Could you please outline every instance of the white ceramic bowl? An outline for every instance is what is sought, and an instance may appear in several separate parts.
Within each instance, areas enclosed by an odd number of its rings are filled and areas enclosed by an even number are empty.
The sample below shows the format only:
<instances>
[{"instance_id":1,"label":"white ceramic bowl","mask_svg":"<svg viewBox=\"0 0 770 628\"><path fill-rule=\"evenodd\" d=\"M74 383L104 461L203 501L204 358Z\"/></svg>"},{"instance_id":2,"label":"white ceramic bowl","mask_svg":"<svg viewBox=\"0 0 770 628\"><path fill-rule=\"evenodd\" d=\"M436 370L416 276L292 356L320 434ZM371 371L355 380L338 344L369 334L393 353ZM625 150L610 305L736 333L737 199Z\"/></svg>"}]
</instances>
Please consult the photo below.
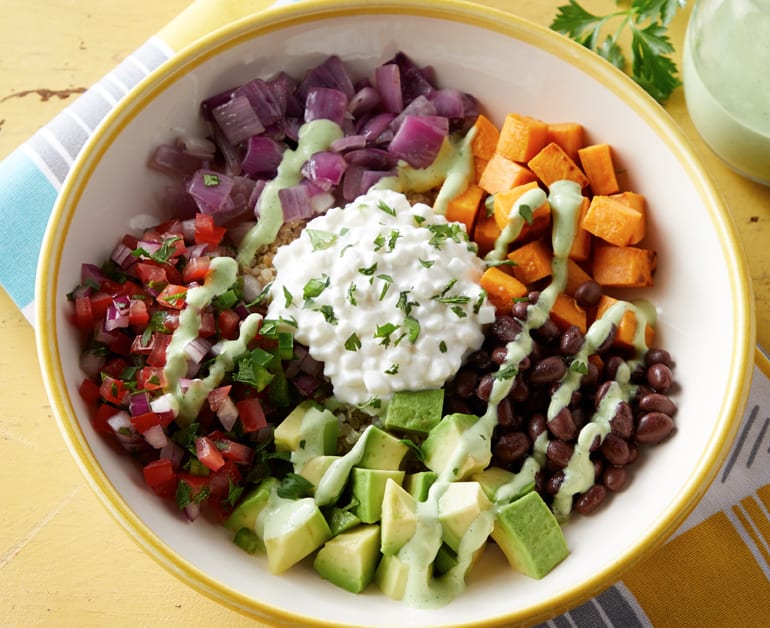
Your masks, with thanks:
<instances>
[{"instance_id":1,"label":"white ceramic bowl","mask_svg":"<svg viewBox=\"0 0 770 628\"><path fill-rule=\"evenodd\" d=\"M731 220L698 161L664 111L614 68L561 36L502 13L459 3L394 1L379 3L341 1L300 5L240 20L191 46L155 72L118 105L81 154L59 197L43 246L37 284L37 318L40 359L52 406L68 446L99 497L128 533L169 570L204 593L247 614L272 622L312 625L402 626L477 625L530 623L564 611L615 582L626 567L657 546L676 529L707 488L732 440L746 397L754 344L752 305L748 274ZM366 73L400 49L423 64L434 64L440 83L476 94L497 123L511 110L551 121L580 121L592 140L611 143L633 189L648 196L653 246L660 254L656 285L648 294L659 312L659 340L676 357L679 393L678 434L642 460L630 486L594 517L577 517L564 528L572 554L546 578L536 582L512 571L497 552L488 551L469 579L467 591L446 608L423 612L386 598L373 585L362 595L352 595L320 579L308 565L297 566L281 577L268 574L264 557L248 555L233 545L226 531L202 521L191 525L144 487L139 466L115 454L91 428L76 386L80 383L78 338L68 322L66 294L79 282L80 263L104 260L121 234L154 214L164 179L145 168L147 153L177 127L196 128L199 101L207 96L252 77L284 70L295 75L337 52L355 73Z\"/></svg>"}]
</instances>

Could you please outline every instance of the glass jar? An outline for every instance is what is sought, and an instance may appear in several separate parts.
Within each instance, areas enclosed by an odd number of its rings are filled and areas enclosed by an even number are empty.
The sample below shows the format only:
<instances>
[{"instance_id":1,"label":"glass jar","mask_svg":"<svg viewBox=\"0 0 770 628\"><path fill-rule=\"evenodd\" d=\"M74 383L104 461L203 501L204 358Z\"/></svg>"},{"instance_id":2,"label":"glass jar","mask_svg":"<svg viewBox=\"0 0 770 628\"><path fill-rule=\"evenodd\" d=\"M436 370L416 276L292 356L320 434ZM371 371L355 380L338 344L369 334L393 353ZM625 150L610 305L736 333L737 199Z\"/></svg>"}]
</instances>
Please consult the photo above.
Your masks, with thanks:
<instances>
[{"instance_id":1,"label":"glass jar","mask_svg":"<svg viewBox=\"0 0 770 628\"><path fill-rule=\"evenodd\" d=\"M697 0L688 25L683 55L683 82L687 108L698 131L710 148L729 166L740 174L770 186L770 0Z\"/></svg>"}]
</instances>

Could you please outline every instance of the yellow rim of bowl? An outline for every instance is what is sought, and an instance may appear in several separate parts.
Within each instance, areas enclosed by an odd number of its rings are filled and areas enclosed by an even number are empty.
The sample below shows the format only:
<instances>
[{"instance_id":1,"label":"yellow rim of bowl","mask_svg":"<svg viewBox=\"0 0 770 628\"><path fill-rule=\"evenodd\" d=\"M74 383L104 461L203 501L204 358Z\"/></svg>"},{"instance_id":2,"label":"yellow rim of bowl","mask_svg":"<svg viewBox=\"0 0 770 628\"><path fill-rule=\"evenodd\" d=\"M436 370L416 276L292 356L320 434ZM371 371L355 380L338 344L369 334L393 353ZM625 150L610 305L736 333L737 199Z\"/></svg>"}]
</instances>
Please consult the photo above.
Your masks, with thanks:
<instances>
[{"instance_id":1,"label":"yellow rim of bowl","mask_svg":"<svg viewBox=\"0 0 770 628\"><path fill-rule=\"evenodd\" d=\"M291 7L276 8L243 17L192 43L148 76L110 112L79 155L55 205L41 249L36 286L37 345L44 380L59 427L84 476L109 511L131 537L169 571L204 594L244 614L261 620L298 621L317 626L337 625L270 606L227 587L196 568L170 549L127 505L98 464L80 428L65 384L58 347L55 313L61 306L62 295L58 294L55 281L49 283L47 277L58 277L64 240L85 185L110 141L164 88L211 57L246 40L282 28L318 20L374 14L406 14L474 25L536 46L589 73L592 77L614 90L649 125L679 159L696 185L718 235L731 280L731 299L737 323L733 330L733 352L729 366L729 388L717 413L723 420L668 512L636 547L586 582L580 583L549 601L476 623L478 627L515 622L534 622L565 611L615 583L623 571L661 543L678 527L710 485L733 439L748 396L755 338L752 290L746 262L734 224L722 200L678 128L662 109L625 75L589 51L546 28L496 9L450 0L417 5L410 0L396 0L374 4L360 1L307 0ZM770 375L770 361L756 353L763 370Z\"/></svg>"}]
</instances>

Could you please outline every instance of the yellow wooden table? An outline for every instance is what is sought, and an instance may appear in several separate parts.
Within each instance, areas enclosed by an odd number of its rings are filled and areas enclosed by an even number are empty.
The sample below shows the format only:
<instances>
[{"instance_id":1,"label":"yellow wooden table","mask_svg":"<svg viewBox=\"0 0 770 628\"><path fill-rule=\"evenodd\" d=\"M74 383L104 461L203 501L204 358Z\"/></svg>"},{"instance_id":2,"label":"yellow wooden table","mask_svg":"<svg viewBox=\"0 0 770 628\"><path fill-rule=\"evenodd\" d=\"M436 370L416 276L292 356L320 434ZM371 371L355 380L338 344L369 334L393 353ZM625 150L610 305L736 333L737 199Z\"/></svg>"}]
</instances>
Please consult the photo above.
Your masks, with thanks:
<instances>
[{"instance_id":1,"label":"yellow wooden table","mask_svg":"<svg viewBox=\"0 0 770 628\"><path fill-rule=\"evenodd\" d=\"M0 289L0 485L4 494L0 511L0 626L139 626L256 625L250 621L195 592L159 566L136 545L111 518L84 482L57 431L43 388L36 357L33 331L7 295ZM187 0L3 0L0 22L0 160L148 38L188 4ZM728 170L701 142L686 112L682 91L678 89L666 107L702 156L733 213L748 254L756 298L758 341L770 349L770 188L751 183ZM547 26L562 1L485 0L487 4L508 9ZM671 34L680 56L687 14L683 13L672 23ZM615 5L611 0L586 0L583 6L605 12ZM725 295L714 294L715 308Z\"/></svg>"}]
</instances>

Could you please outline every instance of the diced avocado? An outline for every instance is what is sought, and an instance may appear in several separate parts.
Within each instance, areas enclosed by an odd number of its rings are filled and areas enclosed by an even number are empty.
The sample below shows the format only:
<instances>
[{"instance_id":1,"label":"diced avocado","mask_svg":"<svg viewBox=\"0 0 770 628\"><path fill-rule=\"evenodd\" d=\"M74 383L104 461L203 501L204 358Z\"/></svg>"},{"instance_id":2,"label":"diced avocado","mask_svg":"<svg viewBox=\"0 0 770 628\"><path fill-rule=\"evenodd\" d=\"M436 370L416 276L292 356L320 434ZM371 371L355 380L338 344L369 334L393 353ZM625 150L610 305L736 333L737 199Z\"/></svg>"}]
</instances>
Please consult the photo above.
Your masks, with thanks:
<instances>
[{"instance_id":1,"label":"diced avocado","mask_svg":"<svg viewBox=\"0 0 770 628\"><path fill-rule=\"evenodd\" d=\"M412 391L399 391L394 393L388 404L385 420L386 429L409 434L427 435L434 426L438 424L442 417L444 394L444 389L436 389L432 390Z\"/></svg>"},{"instance_id":2,"label":"diced avocado","mask_svg":"<svg viewBox=\"0 0 770 628\"><path fill-rule=\"evenodd\" d=\"M456 552L459 548L461 539L471 525L481 513L492 508L492 504L486 496L478 482L451 482L438 500L438 514L443 530L443 538L446 544Z\"/></svg>"},{"instance_id":3,"label":"diced avocado","mask_svg":"<svg viewBox=\"0 0 770 628\"><path fill-rule=\"evenodd\" d=\"M457 481L466 479L488 466L491 456L489 443L483 443L478 447L469 446L463 442L463 434L477 423L479 417L470 414L456 413L445 416L431 431L422 445L425 466L439 474L446 472L451 475L449 479ZM460 460L456 454L463 447L467 448ZM480 433L478 439L484 438ZM448 468L450 464L457 466Z\"/></svg>"},{"instance_id":4,"label":"diced avocado","mask_svg":"<svg viewBox=\"0 0 770 628\"><path fill-rule=\"evenodd\" d=\"M357 466L368 469L391 470L398 470L409 448L405 443L376 426L371 426L367 431L366 441L362 457Z\"/></svg>"},{"instance_id":5,"label":"diced avocado","mask_svg":"<svg viewBox=\"0 0 770 628\"><path fill-rule=\"evenodd\" d=\"M416 502L413 496L391 479L387 479L382 502L381 523L381 551L385 554L396 554L405 543L411 539L415 532L417 525Z\"/></svg>"},{"instance_id":6,"label":"diced avocado","mask_svg":"<svg viewBox=\"0 0 770 628\"><path fill-rule=\"evenodd\" d=\"M275 428L274 437L276 451L288 451L292 454L291 459L295 466L298 473L307 461L317 456L334 454L336 450L338 423L336 416L330 411L321 407L313 401L303 401Z\"/></svg>"},{"instance_id":7,"label":"diced avocado","mask_svg":"<svg viewBox=\"0 0 770 628\"><path fill-rule=\"evenodd\" d=\"M280 484L279 480L273 477L268 477L260 483L257 487L245 495L224 524L230 530L237 531L243 527L251 531L256 531L256 526L257 518L267 504L271 494Z\"/></svg>"},{"instance_id":8,"label":"diced avocado","mask_svg":"<svg viewBox=\"0 0 770 628\"><path fill-rule=\"evenodd\" d=\"M358 502L354 509L354 513L365 523L374 523L380 520L383 500L386 484L389 479L393 480L400 486L405 475L403 471L379 469L372 469L354 468L351 475L352 492L354 499Z\"/></svg>"},{"instance_id":9,"label":"diced avocado","mask_svg":"<svg viewBox=\"0 0 770 628\"><path fill-rule=\"evenodd\" d=\"M331 531L322 513L312 498L292 500L278 498L274 504L272 499L264 524L264 542L268 560L268 569L275 574L281 573L307 556L331 537Z\"/></svg>"},{"instance_id":10,"label":"diced avocado","mask_svg":"<svg viewBox=\"0 0 770 628\"><path fill-rule=\"evenodd\" d=\"M538 468L536 461L526 462L519 473L514 473L498 467L489 467L480 472L473 475L472 479L479 482L488 498L494 502L504 504L519 498L528 492L534 489L534 475Z\"/></svg>"},{"instance_id":11,"label":"diced avocado","mask_svg":"<svg viewBox=\"0 0 770 628\"><path fill-rule=\"evenodd\" d=\"M377 568L375 574L375 581L380 590L388 597L395 600L399 600L403 599L409 571L408 566L399 559L397 555L392 554L390 555L383 555Z\"/></svg>"},{"instance_id":12,"label":"diced avocado","mask_svg":"<svg viewBox=\"0 0 770 628\"><path fill-rule=\"evenodd\" d=\"M323 578L328 580L337 586L355 593L361 593L373 579L380 556L380 529L377 524L371 525L361 525L349 531L342 533L328 541L318 552L313 563L314 568Z\"/></svg>"},{"instance_id":13,"label":"diced avocado","mask_svg":"<svg viewBox=\"0 0 770 628\"><path fill-rule=\"evenodd\" d=\"M332 536L345 532L359 525L362 522L358 516L349 510L335 506L330 508L326 514L326 517Z\"/></svg>"},{"instance_id":14,"label":"diced avocado","mask_svg":"<svg viewBox=\"0 0 770 628\"><path fill-rule=\"evenodd\" d=\"M418 501L422 502L426 501L428 496L431 485L434 483L438 476L434 471L421 471L411 474L407 474L404 481L404 488Z\"/></svg>"},{"instance_id":15,"label":"diced avocado","mask_svg":"<svg viewBox=\"0 0 770 628\"><path fill-rule=\"evenodd\" d=\"M299 474L313 484L314 487L317 486L323 475L332 463L341 457L334 455L321 455L309 459L302 467Z\"/></svg>"},{"instance_id":16,"label":"diced avocado","mask_svg":"<svg viewBox=\"0 0 770 628\"><path fill-rule=\"evenodd\" d=\"M504 553L511 566L526 575L536 579L542 578L567 556L569 552L563 532L556 518L537 492L532 491L517 500L505 505L498 510L492 537Z\"/></svg>"},{"instance_id":17,"label":"diced avocado","mask_svg":"<svg viewBox=\"0 0 770 628\"><path fill-rule=\"evenodd\" d=\"M434 562L434 573L439 576L448 572L458 564L458 560L456 552L449 547L446 543L443 543L436 555Z\"/></svg>"},{"instance_id":18,"label":"diced avocado","mask_svg":"<svg viewBox=\"0 0 770 628\"><path fill-rule=\"evenodd\" d=\"M264 549L262 541L255 532L245 527L241 527L234 536L233 540L234 544L250 554L254 554L259 549Z\"/></svg>"}]
</instances>

